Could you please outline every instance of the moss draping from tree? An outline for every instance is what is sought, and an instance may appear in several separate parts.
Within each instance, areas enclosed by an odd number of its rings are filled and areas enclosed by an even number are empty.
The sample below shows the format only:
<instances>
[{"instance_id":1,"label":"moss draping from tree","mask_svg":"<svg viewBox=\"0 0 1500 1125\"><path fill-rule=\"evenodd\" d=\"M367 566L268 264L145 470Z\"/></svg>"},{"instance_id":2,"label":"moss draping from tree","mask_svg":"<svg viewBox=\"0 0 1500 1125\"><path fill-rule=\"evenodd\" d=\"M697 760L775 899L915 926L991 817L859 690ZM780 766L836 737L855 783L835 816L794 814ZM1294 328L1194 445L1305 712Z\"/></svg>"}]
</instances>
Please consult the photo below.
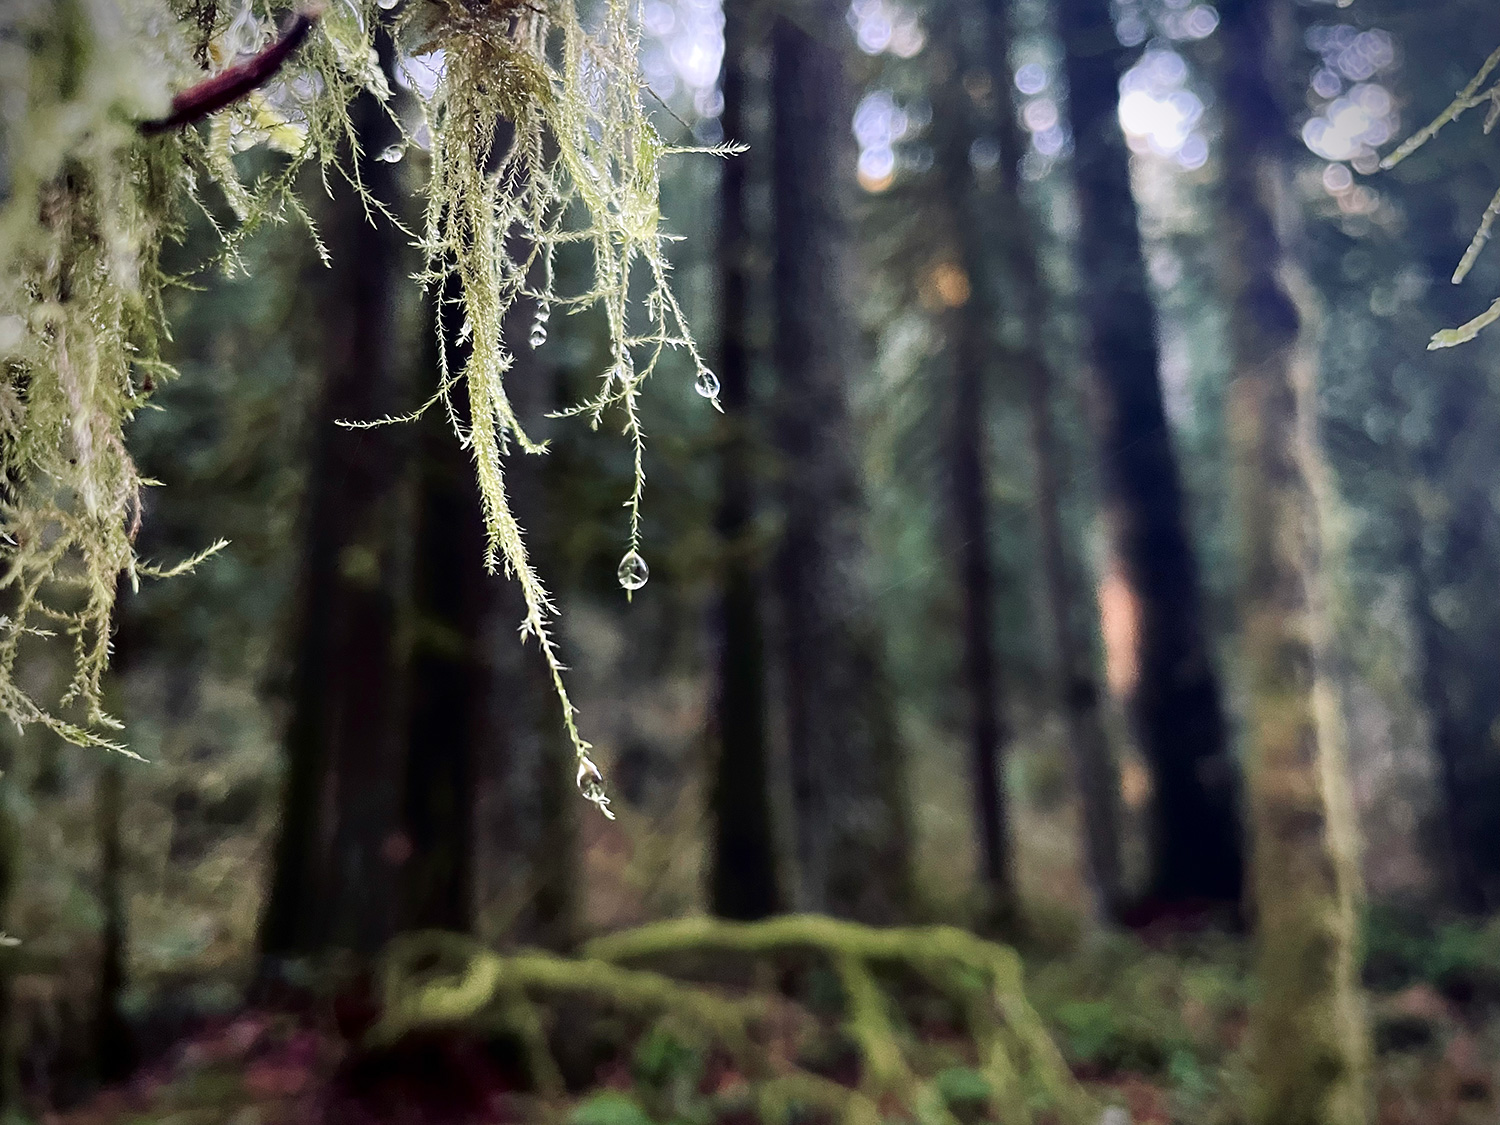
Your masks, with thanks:
<instances>
[{"instance_id":1,"label":"moss draping from tree","mask_svg":"<svg viewBox=\"0 0 1500 1125\"><path fill-rule=\"evenodd\" d=\"M223 236L222 265L235 270L244 238L266 222L311 221L294 190L303 167L316 164L326 187L340 175L363 197L373 221L397 221L358 181L349 104L364 91L396 108L376 44L388 32L424 122L386 160L421 142L431 148L425 226L415 238L428 256L424 283L435 296L451 274L461 283L457 309L441 309L471 346L460 372L437 371L430 406L442 404L475 462L489 542L486 564L517 579L527 606L520 635L535 639L548 665L577 759L579 787L607 813L607 797L575 721L550 628L555 610L508 502L502 461L512 445L537 453L511 408L504 381L512 359L501 326L517 301L533 303L540 338L552 311L601 311L613 354L596 395L566 413L620 421L635 454L626 560L640 576L644 441L637 410L642 385L667 351L686 351L705 398L718 386L698 353L671 287L659 206L659 161L677 151L660 138L640 101L639 34L628 0L605 0L584 24L576 0L408 1L393 19L376 0L342 0L317 6L318 28L274 78L200 127L147 138L135 126L162 118L171 94L258 52L273 39L278 6L267 0L207 5L183 0L22 0L0 14L0 72L20 95L1 137L10 191L0 206L0 597L0 713L21 725L41 722L70 740L120 749L99 700L118 580L155 572L134 555L144 485L126 448L126 424L171 370L162 360L161 247L180 227L179 210L194 201ZM49 699L17 678L18 653L29 637L61 632L73 641L74 669L69 685ZM581 293L562 292L554 282L554 256L570 244L592 253L592 281ZM287 157L247 183L235 155L262 144ZM645 281L642 307L628 300L632 281ZM349 419L358 426L400 419Z\"/></svg>"}]
</instances>

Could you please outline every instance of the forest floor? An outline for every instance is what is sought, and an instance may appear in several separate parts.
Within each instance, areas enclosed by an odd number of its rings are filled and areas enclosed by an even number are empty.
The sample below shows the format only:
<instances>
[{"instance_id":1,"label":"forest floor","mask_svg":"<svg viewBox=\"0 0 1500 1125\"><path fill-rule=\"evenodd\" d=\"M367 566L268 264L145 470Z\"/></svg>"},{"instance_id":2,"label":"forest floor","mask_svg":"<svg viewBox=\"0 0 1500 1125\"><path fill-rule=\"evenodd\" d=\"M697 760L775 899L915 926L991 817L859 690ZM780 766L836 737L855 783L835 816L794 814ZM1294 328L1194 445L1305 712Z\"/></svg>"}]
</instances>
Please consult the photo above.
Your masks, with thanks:
<instances>
[{"instance_id":1,"label":"forest floor","mask_svg":"<svg viewBox=\"0 0 1500 1125\"><path fill-rule=\"evenodd\" d=\"M518 1088L516 1060L478 1035L445 1034L406 1040L377 1054L357 1051L349 1013L330 1008L325 1023L250 1009L219 1015L146 1065L129 1084L102 1092L70 1112L44 1114L46 1125L483 1125L536 1120L536 1103ZM1128 935L1099 937L1065 955L1029 959L1029 993L1076 1074L1104 1106L1120 1107L1135 1124L1229 1125L1244 1119L1247 1015L1253 994L1246 943L1230 937L1153 938ZM1490 1125L1500 1118L1500 923L1485 927L1376 916L1368 930L1366 979L1371 991L1378 1125ZM568 1077L576 1096L547 1115L571 1125L702 1125L726 1118L713 1111L714 1097L743 1080L723 1063L654 1034L621 1040L619 1050L571 1060ZM1120 1125L1128 1119L1117 1110L1102 1119Z\"/></svg>"}]
</instances>

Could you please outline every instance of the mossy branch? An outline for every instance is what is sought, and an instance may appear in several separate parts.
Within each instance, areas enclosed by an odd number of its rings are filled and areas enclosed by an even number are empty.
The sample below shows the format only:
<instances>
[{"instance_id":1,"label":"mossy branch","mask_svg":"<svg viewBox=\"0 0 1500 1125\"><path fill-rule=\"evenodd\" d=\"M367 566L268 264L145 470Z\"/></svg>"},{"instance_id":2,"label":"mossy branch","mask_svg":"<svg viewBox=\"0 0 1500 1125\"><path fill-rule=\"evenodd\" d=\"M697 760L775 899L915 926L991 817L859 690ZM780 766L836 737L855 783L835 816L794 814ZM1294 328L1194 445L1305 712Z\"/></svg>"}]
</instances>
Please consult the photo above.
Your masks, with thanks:
<instances>
[{"instance_id":1,"label":"mossy branch","mask_svg":"<svg viewBox=\"0 0 1500 1125\"><path fill-rule=\"evenodd\" d=\"M1444 110L1426 126L1412 135L1381 161L1380 167L1389 171L1436 136L1441 129L1469 110L1488 103L1490 107L1483 125L1483 132L1488 135L1500 120L1500 81L1486 89L1485 84L1500 66L1500 49L1496 49L1487 59L1473 78ZM1500 191L1497 191L1483 214L1471 242L1454 271L1451 281L1455 285L1461 283L1472 269L1492 234L1496 220L1500 218ZM1500 318L1500 299L1488 309L1459 327L1437 331L1429 341L1428 350L1443 349L1472 341L1480 331Z\"/></svg>"},{"instance_id":2,"label":"mossy branch","mask_svg":"<svg viewBox=\"0 0 1500 1125\"><path fill-rule=\"evenodd\" d=\"M455 934L424 934L402 939L391 952L384 980L385 1014L374 1035L380 1043L425 1026L470 1025L496 1016L509 1027L529 1026L528 1050L541 1090L555 1088L542 1078L553 1064L541 1062L539 1005L547 995L581 995L641 1017L670 1017L727 1049L754 1090L763 1118L781 1120L796 1106L831 1111L846 1123L880 1121L879 1107L893 1103L907 1107L921 1121L949 1125L955 1120L932 1077L919 1074L899 1036L874 969L879 964L905 965L961 1005L998 1120L1017 1123L1048 1120L1079 1125L1094 1120L1097 1110L1075 1081L1024 994L1015 952L952 928L875 929L819 916L789 916L751 924L700 918L658 923L591 941L576 960L541 953L497 954ZM852 1089L805 1070L779 1053L763 1031L777 1010L777 1000L752 994L742 996L675 980L661 972L627 967L621 962L666 961L685 954L708 953L770 958L796 952L815 952L835 971L844 996L843 1029L860 1054L860 1086Z\"/></svg>"}]
</instances>

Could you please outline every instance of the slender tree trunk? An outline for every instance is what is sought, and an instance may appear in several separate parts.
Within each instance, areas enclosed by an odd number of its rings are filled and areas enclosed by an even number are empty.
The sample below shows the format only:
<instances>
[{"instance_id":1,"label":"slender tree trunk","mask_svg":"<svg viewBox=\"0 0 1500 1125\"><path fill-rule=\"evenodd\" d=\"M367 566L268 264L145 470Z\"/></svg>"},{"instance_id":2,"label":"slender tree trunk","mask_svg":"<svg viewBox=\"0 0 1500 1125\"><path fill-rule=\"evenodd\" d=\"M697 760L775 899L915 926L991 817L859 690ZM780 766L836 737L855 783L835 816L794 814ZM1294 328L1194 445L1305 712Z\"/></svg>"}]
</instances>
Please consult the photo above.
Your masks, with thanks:
<instances>
[{"instance_id":1,"label":"slender tree trunk","mask_svg":"<svg viewBox=\"0 0 1500 1125\"><path fill-rule=\"evenodd\" d=\"M945 443L949 511L961 606L961 673L967 701L969 752L984 899L984 925L1002 933L1015 929L1020 914L1005 784L1005 752L1011 736L1004 713L1004 693L995 637L995 577L988 440L993 381L1003 353L997 341L999 296L992 256L995 233L992 217L995 197L976 184L969 157L970 145L988 126L957 78L980 64L965 44L965 25L972 22L972 7L955 3L934 16L934 61L951 76L934 87L934 140L944 229L937 239L943 259L937 269L962 271L962 284L953 281L939 292L948 307L944 322L951 387Z\"/></svg>"},{"instance_id":2,"label":"slender tree trunk","mask_svg":"<svg viewBox=\"0 0 1500 1125\"><path fill-rule=\"evenodd\" d=\"M102 924L99 978L93 1029L93 1059L96 1077L102 1084L120 1083L132 1075L137 1063L135 1039L120 1006L127 978L128 938L128 893L125 886L126 868L122 835L122 820L125 797L125 759L111 754L100 763L96 796L100 857L100 900ZM128 612L130 588L123 575L117 585L112 646L111 691L119 701L121 684L136 657L137 628L132 627Z\"/></svg>"},{"instance_id":3,"label":"slender tree trunk","mask_svg":"<svg viewBox=\"0 0 1500 1125\"><path fill-rule=\"evenodd\" d=\"M793 782L801 907L876 923L902 916L908 896L908 832L902 771L884 677L881 633L867 582L856 439L849 401L849 380L857 365L855 335L844 285L849 277L843 198L852 181L849 124L852 102L839 51L847 39L843 5L834 0L815 0L799 9L797 21L778 15L772 29L773 203L776 225L775 295L777 395L775 437L781 463L784 528L776 565L789 752Z\"/></svg>"},{"instance_id":4,"label":"slender tree trunk","mask_svg":"<svg viewBox=\"0 0 1500 1125\"><path fill-rule=\"evenodd\" d=\"M476 646L482 662L477 741L480 746L477 855L483 910L480 933L488 940L566 950L580 937L579 817L592 812L576 795L574 754L564 735L546 665L533 644L518 644L517 629L526 614L517 584L500 576L482 577L486 589ZM527 347L533 309L518 302L505 322L505 338L517 343L508 379L512 404L530 436L545 442L551 423L545 416L557 407L557 376L548 353ZM532 559L543 575L554 571L548 514L556 508L549 500L549 458L517 453L508 458L506 470L512 509L525 530ZM478 500L468 516L481 529Z\"/></svg>"},{"instance_id":5,"label":"slender tree trunk","mask_svg":"<svg viewBox=\"0 0 1500 1125\"><path fill-rule=\"evenodd\" d=\"M345 190L332 204L323 224L333 263L320 284L325 380L315 419L312 462L304 529L304 569L291 718L286 736L287 776L283 819L261 937L264 954L286 957L338 946L366 954L380 949L397 924L401 862L410 846L402 830L402 801L407 729L398 623L409 587L408 432L400 426L353 432L335 426L338 419L368 419L399 411L405 404L397 321L397 290L410 272L403 235L385 220L370 220L357 194ZM383 107L366 93L351 108L361 147L359 174L366 189L392 206L399 197L396 166L373 157L398 139Z\"/></svg>"},{"instance_id":6,"label":"slender tree trunk","mask_svg":"<svg viewBox=\"0 0 1500 1125\"><path fill-rule=\"evenodd\" d=\"M1135 603L1134 682L1127 702L1137 740L1151 769L1154 784L1150 895L1162 902L1238 903L1243 888L1242 853L1235 767L1230 757L1220 691L1211 660L1194 552L1189 538L1184 496L1160 384L1155 311L1149 296L1126 147L1117 116L1118 82L1127 60L1117 41L1107 0L1059 0L1059 10L1075 145L1074 163L1080 216L1080 274L1102 420L1101 444L1109 531L1116 556Z\"/></svg>"},{"instance_id":7,"label":"slender tree trunk","mask_svg":"<svg viewBox=\"0 0 1500 1125\"><path fill-rule=\"evenodd\" d=\"M1298 276L1282 221L1288 208L1289 177L1286 159L1293 134L1275 90L1291 69L1292 6L1285 0L1235 0L1220 7L1226 64L1221 94L1225 117L1225 233L1235 366L1229 421L1246 553L1241 603L1249 691L1248 754L1261 996L1253 1012L1254 1066L1259 1088L1253 1116L1266 1125L1360 1125L1367 1120L1367 1034L1357 982L1356 917L1358 879L1352 807L1336 704L1322 672L1328 638L1321 600L1318 492L1323 483L1317 450L1314 353L1297 300Z\"/></svg>"},{"instance_id":8,"label":"slender tree trunk","mask_svg":"<svg viewBox=\"0 0 1500 1125\"><path fill-rule=\"evenodd\" d=\"M1044 581L1056 666L1056 681L1081 808L1083 842L1095 914L1101 921L1115 917L1121 905L1119 777L1105 724L1094 642L1078 603L1084 567L1064 527L1062 485L1064 451L1053 422L1058 380L1045 352L1046 290L1020 184L1020 161L1028 146L1018 122L1010 70L1009 4L1004 0L986 0L985 43L990 82L995 98L993 123L1000 137L999 200L994 212L1004 218L1002 234L1022 337L1013 362L1024 376L1035 466L1036 513Z\"/></svg>"},{"instance_id":9,"label":"slender tree trunk","mask_svg":"<svg viewBox=\"0 0 1500 1125\"><path fill-rule=\"evenodd\" d=\"M504 579L484 572L485 533L470 459L460 447L444 413L431 413L420 422L421 484L418 502L412 644L410 658L410 729L405 788L405 814L411 854L403 870L406 886L405 927L470 931L474 921L475 796L479 754L484 753L483 695L506 687L491 681L482 649L487 618L496 611L494 584ZM436 362L423 366L436 372Z\"/></svg>"},{"instance_id":10,"label":"slender tree trunk","mask_svg":"<svg viewBox=\"0 0 1500 1125\"><path fill-rule=\"evenodd\" d=\"M711 898L715 914L749 921L775 913L781 906L771 783L762 580L763 562L756 539L755 434L747 322L750 286L745 208L746 184L751 171L748 154L725 162L721 170L719 212L720 345L717 370L724 413L720 442L720 501L716 524L724 556L713 724L718 753L711 797L714 825ZM746 141L748 81L744 59L753 33L753 6L742 2L725 5L722 124L727 139Z\"/></svg>"},{"instance_id":11,"label":"slender tree trunk","mask_svg":"<svg viewBox=\"0 0 1500 1125\"><path fill-rule=\"evenodd\" d=\"M1482 848L1478 847L1476 807L1483 810L1494 788L1492 725L1496 709L1484 685L1476 693L1470 654L1438 616L1433 603L1444 577L1456 577L1478 565L1485 511L1459 501L1455 513L1445 518L1439 558L1428 559L1423 543L1423 519L1414 511L1409 516L1413 532L1407 537L1405 566L1412 585L1410 597L1422 696L1428 713L1431 745L1437 765L1451 899L1458 909L1475 915L1485 913L1498 897L1492 870L1481 870ZM1415 487L1431 490L1437 486L1424 475L1417 475ZM1477 487L1475 499L1488 508L1487 488Z\"/></svg>"}]
</instances>

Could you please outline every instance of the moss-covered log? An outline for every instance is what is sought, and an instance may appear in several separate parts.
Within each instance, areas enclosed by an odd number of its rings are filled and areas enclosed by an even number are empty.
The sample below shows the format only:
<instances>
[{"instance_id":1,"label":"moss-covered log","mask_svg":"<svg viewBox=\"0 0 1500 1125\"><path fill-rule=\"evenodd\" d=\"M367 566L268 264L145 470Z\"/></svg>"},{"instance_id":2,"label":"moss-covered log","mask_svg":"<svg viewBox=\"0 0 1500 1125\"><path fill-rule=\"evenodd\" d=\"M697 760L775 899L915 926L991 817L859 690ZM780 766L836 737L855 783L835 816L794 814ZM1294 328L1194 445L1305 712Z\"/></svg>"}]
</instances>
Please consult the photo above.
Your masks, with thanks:
<instances>
[{"instance_id":1,"label":"moss-covered log","mask_svg":"<svg viewBox=\"0 0 1500 1125\"><path fill-rule=\"evenodd\" d=\"M1071 1074L1023 992L1020 961L1014 952L952 927L877 929L820 916L802 915L744 924L701 917L660 923L594 940L574 959L533 952L502 955L455 934L427 933L405 937L390 951L383 980L384 1016L372 1035L378 1045L421 1029L458 1026L504 1032L521 1041L536 1088L543 1096L560 1093L561 1079L542 1032L546 1004L562 997L586 998L609 1009L652 1022L664 1018L728 1053L752 1089L754 1103L764 1120L781 1120L794 1107L831 1112L844 1122L875 1122L892 1105L924 1122L953 1122L935 1076L924 1072L893 1017L895 1010L877 969L906 969L956 1005L988 1091L992 1119L1011 1125L1091 1122L1097 1111ZM849 1087L805 1067L772 1030L796 1008L783 997L682 981L669 975L671 961L706 955L764 961L810 953L831 969L842 993L841 1030L859 1056L858 1084ZM641 960L658 965L654 971L625 965Z\"/></svg>"}]
</instances>

